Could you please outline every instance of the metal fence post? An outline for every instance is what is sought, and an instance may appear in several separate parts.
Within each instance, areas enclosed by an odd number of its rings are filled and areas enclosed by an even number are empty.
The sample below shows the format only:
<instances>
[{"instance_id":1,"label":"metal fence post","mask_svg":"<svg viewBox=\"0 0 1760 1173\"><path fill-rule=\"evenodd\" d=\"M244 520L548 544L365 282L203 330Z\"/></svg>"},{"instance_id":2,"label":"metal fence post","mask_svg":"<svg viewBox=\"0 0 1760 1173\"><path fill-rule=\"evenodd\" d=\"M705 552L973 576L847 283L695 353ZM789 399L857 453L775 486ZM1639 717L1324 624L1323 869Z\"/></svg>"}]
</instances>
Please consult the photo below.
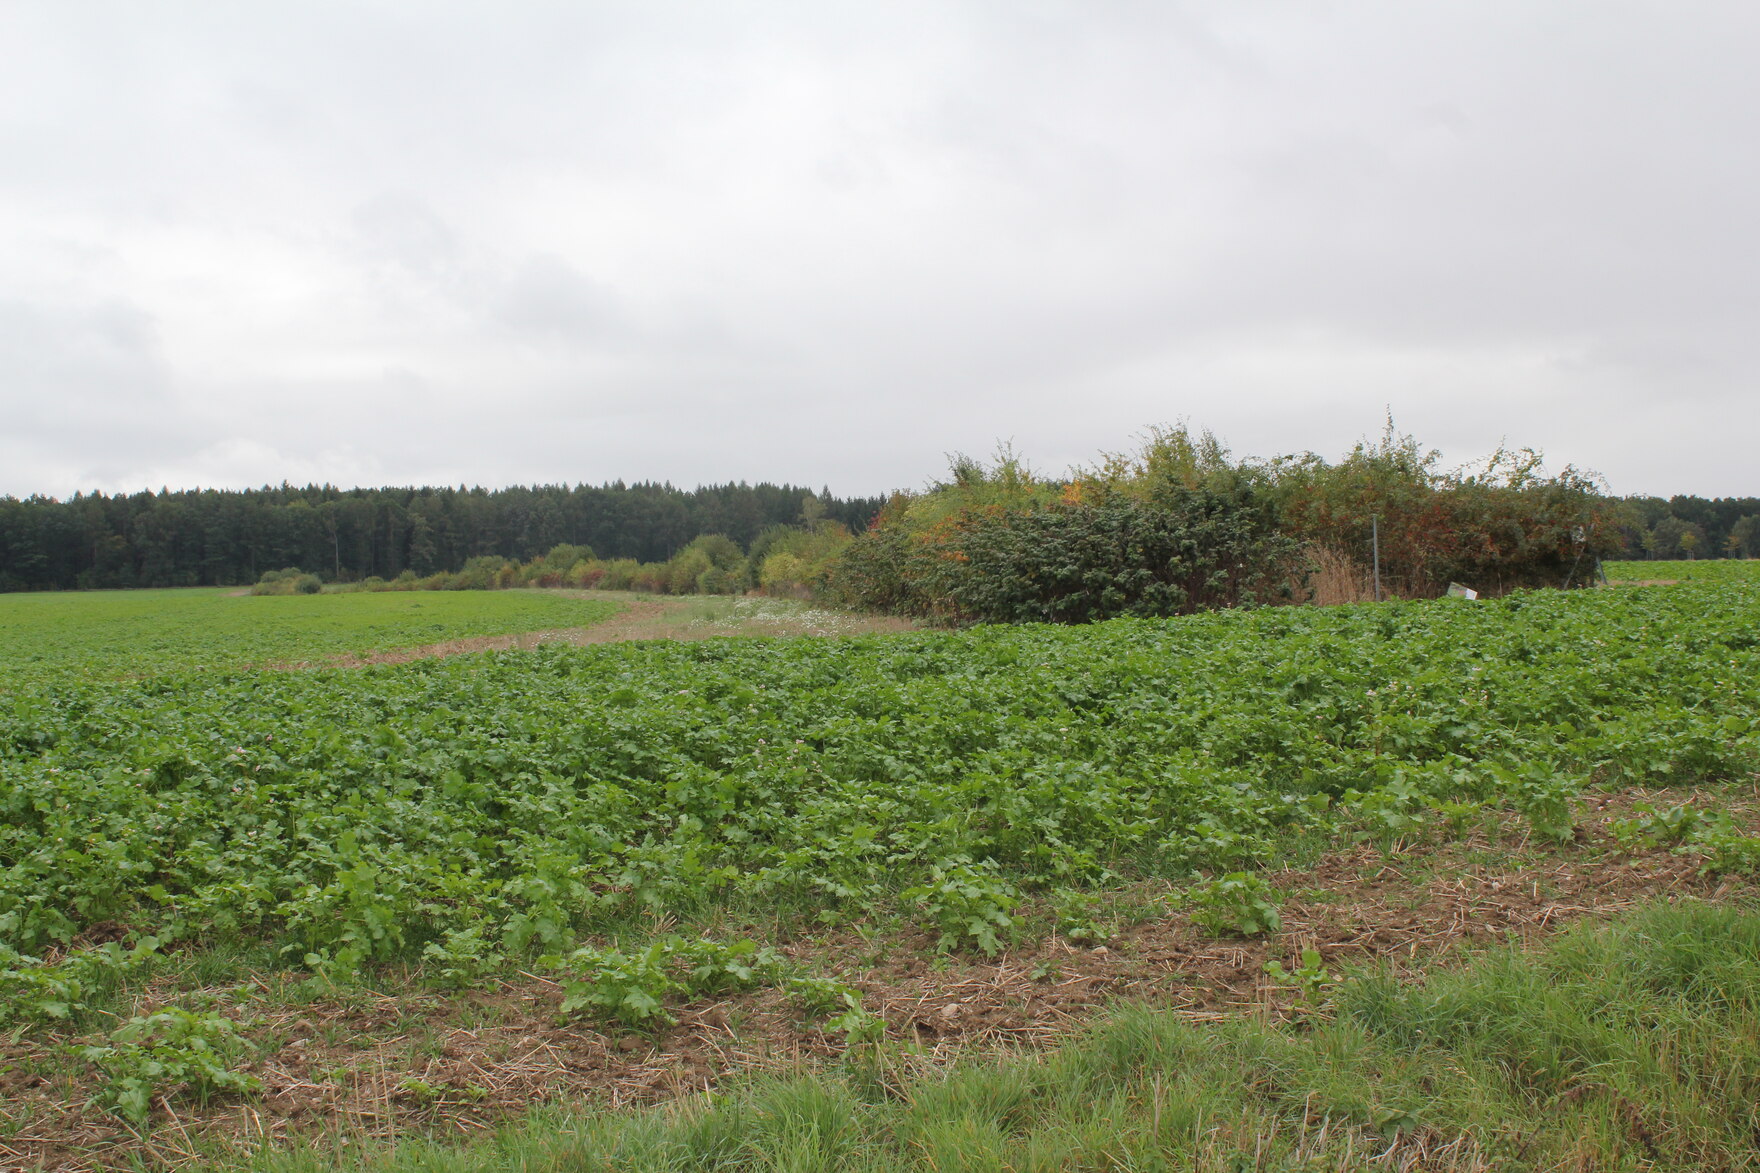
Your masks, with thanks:
<instances>
[{"instance_id":1,"label":"metal fence post","mask_svg":"<svg viewBox=\"0 0 1760 1173\"><path fill-rule=\"evenodd\" d=\"M1378 516L1372 515L1372 546L1374 577L1374 598L1377 602L1382 601L1381 576L1380 571L1378 535Z\"/></svg>"}]
</instances>

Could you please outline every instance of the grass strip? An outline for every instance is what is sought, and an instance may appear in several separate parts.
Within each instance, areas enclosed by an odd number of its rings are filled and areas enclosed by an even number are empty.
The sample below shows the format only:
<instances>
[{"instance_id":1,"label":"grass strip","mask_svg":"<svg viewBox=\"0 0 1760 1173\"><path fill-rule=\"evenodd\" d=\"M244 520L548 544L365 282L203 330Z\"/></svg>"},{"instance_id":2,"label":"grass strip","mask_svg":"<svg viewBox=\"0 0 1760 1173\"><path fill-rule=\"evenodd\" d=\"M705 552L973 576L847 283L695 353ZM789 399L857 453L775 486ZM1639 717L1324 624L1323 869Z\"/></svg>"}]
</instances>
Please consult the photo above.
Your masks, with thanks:
<instances>
[{"instance_id":1,"label":"grass strip","mask_svg":"<svg viewBox=\"0 0 1760 1173\"><path fill-rule=\"evenodd\" d=\"M882 1046L855 1054L838 1069L749 1082L726 1096L634 1112L548 1108L474 1146L421 1141L362 1156L346 1145L262 1157L251 1167L273 1173L305 1173L342 1168L381 1173L465 1173L480 1170L758 1171L867 1170L1141 1170L1552 1169L1743 1170L1760 1165L1760 914L1744 909L1681 902L1651 906L1610 925L1581 925L1534 954L1507 947L1414 982L1386 970L1356 972L1314 1016L1278 1024L1250 1018L1203 1025L1146 1007L1111 1015L1079 1041L1054 1052L970 1059L940 1070L909 1049Z\"/></svg>"}]
</instances>

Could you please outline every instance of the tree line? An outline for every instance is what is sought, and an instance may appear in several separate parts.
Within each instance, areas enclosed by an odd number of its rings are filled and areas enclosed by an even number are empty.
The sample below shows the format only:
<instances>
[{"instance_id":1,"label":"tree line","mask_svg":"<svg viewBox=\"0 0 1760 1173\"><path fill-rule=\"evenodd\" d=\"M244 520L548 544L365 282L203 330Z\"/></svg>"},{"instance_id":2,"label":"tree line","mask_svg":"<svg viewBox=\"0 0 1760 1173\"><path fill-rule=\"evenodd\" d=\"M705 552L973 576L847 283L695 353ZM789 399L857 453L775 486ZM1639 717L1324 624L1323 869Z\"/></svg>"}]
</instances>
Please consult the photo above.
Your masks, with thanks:
<instances>
[{"instance_id":1,"label":"tree line","mask_svg":"<svg viewBox=\"0 0 1760 1173\"><path fill-rule=\"evenodd\" d=\"M1697 496L1679 495L1667 498L1637 496L1623 499L1628 511L1621 527L1624 557L1634 560L1665 560L1732 557L1741 558L1760 558L1760 498L1705 498Z\"/></svg>"},{"instance_id":2,"label":"tree line","mask_svg":"<svg viewBox=\"0 0 1760 1173\"><path fill-rule=\"evenodd\" d=\"M1427 595L1456 578L1490 590L1563 581L1606 559L1760 558L1760 498L1611 497L1575 473L1546 477L1531 451L1499 452L1478 471L1442 473L1432 454L1390 429L1334 464L1311 455L1235 462L1213 436L1154 430L1142 451L1058 478L1039 477L1007 451L992 466L957 456L948 480L923 493L849 499L790 485L734 483L683 490L666 483L349 489L317 485L0 499L0 591L251 584L288 567L333 581L461 586L489 575L497 584L598 585L660 591L764 589L928 615L1090 618L1122 610L1170 611L1264 598L1362 596L1373 517L1388 591ZM558 548L576 552L556 566Z\"/></svg>"},{"instance_id":3,"label":"tree line","mask_svg":"<svg viewBox=\"0 0 1760 1173\"><path fill-rule=\"evenodd\" d=\"M685 490L666 483L605 483L502 488L400 487L343 490L329 485L143 492L128 495L76 494L68 499L0 497L0 591L248 585L267 572L291 566L341 582L456 571L476 557L527 562L565 544L589 547L601 558L665 563L703 534L719 534L747 548L768 530L803 522L833 522L854 530L864 529L883 503L881 498L843 498L791 485L731 483Z\"/></svg>"}]
</instances>

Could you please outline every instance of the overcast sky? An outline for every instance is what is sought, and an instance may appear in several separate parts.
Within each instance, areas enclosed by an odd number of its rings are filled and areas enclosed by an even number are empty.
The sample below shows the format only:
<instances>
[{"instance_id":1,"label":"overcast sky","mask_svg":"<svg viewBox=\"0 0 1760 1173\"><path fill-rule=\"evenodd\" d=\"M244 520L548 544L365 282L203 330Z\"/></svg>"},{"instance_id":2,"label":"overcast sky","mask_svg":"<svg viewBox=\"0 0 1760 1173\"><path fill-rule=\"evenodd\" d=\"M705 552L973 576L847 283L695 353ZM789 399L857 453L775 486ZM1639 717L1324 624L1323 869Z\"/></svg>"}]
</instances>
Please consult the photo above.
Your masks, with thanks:
<instances>
[{"instance_id":1,"label":"overcast sky","mask_svg":"<svg viewBox=\"0 0 1760 1173\"><path fill-rule=\"evenodd\" d=\"M1760 3L1678 0L1289 2L526 2L166 3L0 0L0 495L318 481L355 484L778 480L861 494L924 485L955 449L983 455L1005 439L1049 473L1127 446L1146 425L1182 420L1217 431L1239 455L1341 454L1385 418L1458 463L1507 441L1601 473L1616 493L1760 494Z\"/></svg>"}]
</instances>

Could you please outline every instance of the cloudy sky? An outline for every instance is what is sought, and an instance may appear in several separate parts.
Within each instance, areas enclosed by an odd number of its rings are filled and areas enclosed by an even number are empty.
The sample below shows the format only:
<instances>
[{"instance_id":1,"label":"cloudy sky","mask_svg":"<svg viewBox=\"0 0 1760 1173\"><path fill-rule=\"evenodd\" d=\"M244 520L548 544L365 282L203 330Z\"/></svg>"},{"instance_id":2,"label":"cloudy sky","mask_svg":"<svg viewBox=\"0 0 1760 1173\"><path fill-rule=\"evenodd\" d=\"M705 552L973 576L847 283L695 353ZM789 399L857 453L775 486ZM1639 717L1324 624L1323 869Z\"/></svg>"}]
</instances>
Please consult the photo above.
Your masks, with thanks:
<instances>
[{"instance_id":1,"label":"cloudy sky","mask_svg":"<svg viewBox=\"0 0 1760 1173\"><path fill-rule=\"evenodd\" d=\"M1217 431L1239 454L1341 453L1392 414L1398 427L1461 462L1506 442L1601 472L1615 492L1760 495L1760 73L1760 7L1749 0L1385 0L1379 3L1098 0L488 2L0 0L0 495L317 481L352 484L777 480L866 494L925 484L954 449L985 454L1005 438L1047 472L1128 446L1145 425L1182 420Z\"/></svg>"}]
</instances>

